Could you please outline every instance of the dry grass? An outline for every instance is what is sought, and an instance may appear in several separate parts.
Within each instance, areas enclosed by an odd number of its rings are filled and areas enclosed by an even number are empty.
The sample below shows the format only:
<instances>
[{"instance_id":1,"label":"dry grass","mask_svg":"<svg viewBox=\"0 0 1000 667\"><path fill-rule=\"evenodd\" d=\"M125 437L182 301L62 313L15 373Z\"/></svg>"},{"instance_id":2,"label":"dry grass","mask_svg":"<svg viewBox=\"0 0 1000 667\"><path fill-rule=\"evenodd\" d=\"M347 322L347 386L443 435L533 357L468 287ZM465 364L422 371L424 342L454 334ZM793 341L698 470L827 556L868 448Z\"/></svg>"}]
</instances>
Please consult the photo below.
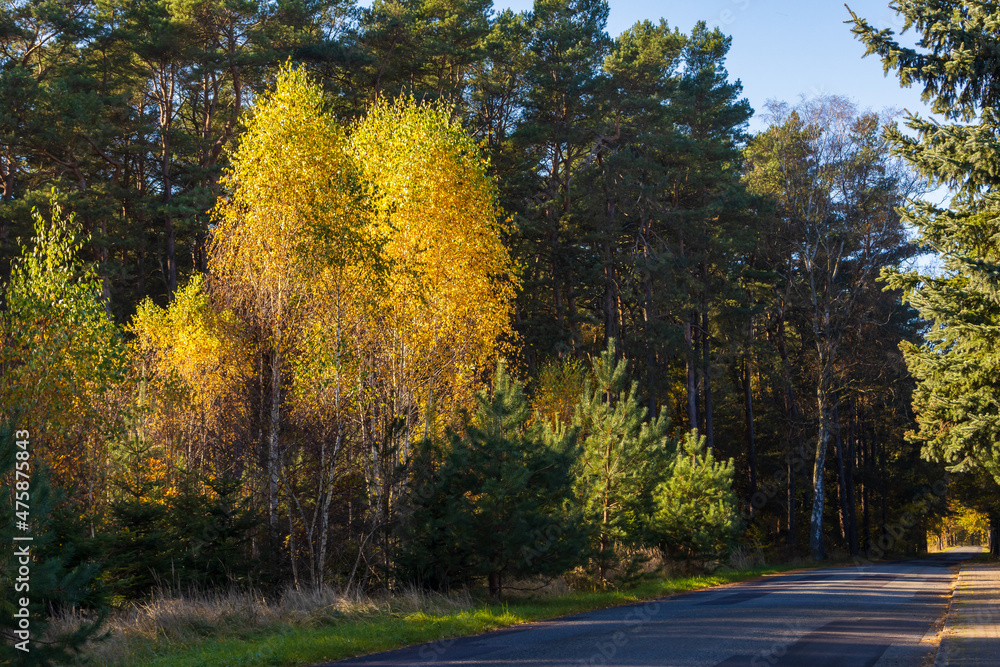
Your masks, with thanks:
<instances>
[{"instance_id":1,"label":"dry grass","mask_svg":"<svg viewBox=\"0 0 1000 667\"><path fill-rule=\"evenodd\" d=\"M483 606L467 591L446 595L428 592L412 586L386 594L370 596L350 590L288 588L279 597L268 597L258 592L233 590L202 593L161 593L146 602L132 604L113 613L106 624L107 637L88 646L85 651L92 664L116 666L132 665L212 641L236 640L251 643L264 636L296 628L321 631L326 627L354 621L401 619L415 615L425 618L454 616ZM545 605L545 601L562 602L574 597L566 577L511 582L506 592L512 604ZM742 547L732 554L729 563L731 569L739 573L764 566L764 553L757 547ZM70 630L82 620L79 615L67 615L54 621L50 629L54 634ZM656 558L648 558L643 569L656 570L669 566ZM538 610L537 616L546 617L546 610ZM613 590L592 595L613 595ZM701 583L681 588L700 587Z\"/></svg>"},{"instance_id":2,"label":"dry grass","mask_svg":"<svg viewBox=\"0 0 1000 667\"><path fill-rule=\"evenodd\" d=\"M85 652L93 663L108 665L132 665L138 657L153 657L159 645L181 646L209 637L247 637L281 628L332 625L339 621L384 615L399 616L420 612L428 614L450 613L474 607L474 601L467 592L443 595L408 587L389 595L371 597L348 591L344 592L330 589L287 589L278 599L270 599L254 591L237 591L157 595L147 602L135 603L112 614L105 626L108 636L89 645ZM54 634L74 629L82 619L79 615L68 614L52 622L50 631Z\"/></svg>"},{"instance_id":3,"label":"dry grass","mask_svg":"<svg viewBox=\"0 0 1000 667\"><path fill-rule=\"evenodd\" d=\"M759 545L740 545L731 552L729 561L730 567L737 571L745 571L763 567L767 564L766 558L762 550Z\"/></svg>"}]
</instances>

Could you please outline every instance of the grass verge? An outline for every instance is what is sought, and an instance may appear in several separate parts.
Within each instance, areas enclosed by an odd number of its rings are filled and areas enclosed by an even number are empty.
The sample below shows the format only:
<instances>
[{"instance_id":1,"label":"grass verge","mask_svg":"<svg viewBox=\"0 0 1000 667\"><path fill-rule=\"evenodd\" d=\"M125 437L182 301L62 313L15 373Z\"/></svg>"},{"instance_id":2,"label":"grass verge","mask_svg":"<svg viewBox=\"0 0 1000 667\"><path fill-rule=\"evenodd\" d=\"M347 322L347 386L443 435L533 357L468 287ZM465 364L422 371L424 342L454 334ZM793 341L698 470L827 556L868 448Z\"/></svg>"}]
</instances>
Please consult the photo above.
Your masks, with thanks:
<instances>
[{"instance_id":1,"label":"grass verge","mask_svg":"<svg viewBox=\"0 0 1000 667\"><path fill-rule=\"evenodd\" d=\"M158 611L157 626L150 632L134 632L125 642L111 638L114 649L95 645L93 659L104 664L153 665L158 667L231 665L278 666L309 665L421 643L475 634L525 623L646 600L818 565L801 563L687 577L648 580L630 589L601 592L571 592L556 596L514 599L501 603L430 596L416 591L380 602L336 600L325 606L313 604L310 612L290 616L286 613L261 620L260 610L248 613L231 602L223 621L216 608L227 606L217 600L211 603L216 618L203 612L190 614L169 631L163 631L165 611ZM187 632L176 632L178 624L183 624ZM119 625L127 633L132 629Z\"/></svg>"}]
</instances>

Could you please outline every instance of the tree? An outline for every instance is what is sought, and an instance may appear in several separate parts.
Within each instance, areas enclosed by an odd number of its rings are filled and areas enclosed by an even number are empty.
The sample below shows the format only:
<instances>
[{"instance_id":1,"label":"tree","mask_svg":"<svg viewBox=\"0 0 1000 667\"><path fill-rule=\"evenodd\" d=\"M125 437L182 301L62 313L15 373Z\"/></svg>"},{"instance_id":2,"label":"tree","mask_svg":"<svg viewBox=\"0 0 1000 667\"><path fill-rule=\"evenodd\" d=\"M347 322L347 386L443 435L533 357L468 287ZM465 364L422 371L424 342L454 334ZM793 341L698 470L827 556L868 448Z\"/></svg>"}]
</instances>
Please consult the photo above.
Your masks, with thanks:
<instances>
[{"instance_id":1,"label":"tree","mask_svg":"<svg viewBox=\"0 0 1000 667\"><path fill-rule=\"evenodd\" d=\"M388 269L379 291L370 293L370 317L358 338L360 436L367 455L364 470L369 493L370 527L384 564L392 557L392 526L396 506L405 491L400 465L406 465L411 445L425 438L443 436L446 426L457 426L455 418L459 411L472 405L479 380L511 340L509 309L517 284L509 254L502 240L508 230L497 204L496 186L489 174L489 162L445 105L402 98L392 102L380 100L351 128L351 150L361 175L365 200L372 210L372 226Z\"/></svg>"},{"instance_id":2,"label":"tree","mask_svg":"<svg viewBox=\"0 0 1000 667\"><path fill-rule=\"evenodd\" d=\"M20 257L15 260L10 281L4 284L3 345L0 349L0 376L4 382L0 394L5 419L15 412L25 415L22 424L46 444L37 454L52 468L55 482L76 498L85 498L92 520L105 480L108 442L121 432L124 402L121 392L126 376L125 349L121 333L108 313L99 280L93 267L85 264L79 254L84 242L73 215L65 216L59 203L53 201L51 218L34 210L35 236L32 247L22 246Z\"/></svg>"},{"instance_id":3,"label":"tree","mask_svg":"<svg viewBox=\"0 0 1000 667\"><path fill-rule=\"evenodd\" d=\"M177 463L187 466L209 467L220 473L237 474L245 462L235 455L236 441L245 436L238 426L250 418L241 390L253 374L245 334L232 311L222 311L214 304L203 277L197 274L175 294L167 309L159 308L149 299L141 302L129 328L135 336L131 346L138 379L137 411L144 411L141 438L171 444L173 449L167 455Z\"/></svg>"},{"instance_id":4,"label":"tree","mask_svg":"<svg viewBox=\"0 0 1000 667\"><path fill-rule=\"evenodd\" d=\"M133 437L116 452L117 471L114 492L107 506L107 519L103 526L103 576L105 587L117 602L141 600L148 597L155 589L172 590L219 588L267 582L272 573L259 569L260 562L240 558L262 518L251 506L255 499L244 491L245 482L231 474L210 472L209 465L186 465L183 460L151 439Z\"/></svg>"},{"instance_id":5,"label":"tree","mask_svg":"<svg viewBox=\"0 0 1000 667\"><path fill-rule=\"evenodd\" d=\"M796 112L781 106L774 108L775 121L771 128L754 139L748 151L747 179L753 193L771 195L778 204L778 214L791 246L779 260L796 299L808 317L807 333L815 350L816 372L812 382L816 392L817 435L813 460L810 550L816 559L826 558L823 540L826 456L834 442L839 383L835 373L841 357L845 332L856 323L865 292L873 288L880 268L895 265L912 254L896 206L915 189L914 179L888 154L880 129L882 123L875 114L858 115L849 102L839 98L828 98L802 105Z\"/></svg>"},{"instance_id":6,"label":"tree","mask_svg":"<svg viewBox=\"0 0 1000 667\"><path fill-rule=\"evenodd\" d=\"M715 301L725 303L727 287L733 282L732 269L736 252L746 235L740 213L745 194L738 177L740 150L746 139L745 128L752 112L746 99L741 99L742 87L740 81L730 82L724 64L732 41L718 29L710 30L701 20L695 26L683 50L685 69L671 105L677 111L673 121L680 130L679 144L685 148L679 157L667 156L672 165L669 191L672 198L669 208L679 210L671 226L688 296L678 306L688 312L680 315L684 328L689 426L703 431L710 450L715 446L710 313Z\"/></svg>"},{"instance_id":7,"label":"tree","mask_svg":"<svg viewBox=\"0 0 1000 667\"><path fill-rule=\"evenodd\" d=\"M671 460L668 478L656 488L656 512L653 524L659 547L666 559L707 560L718 558L727 552L742 527L736 509L736 497L732 490L734 471L733 461L716 461L711 451L705 450L705 438L694 431L688 433Z\"/></svg>"},{"instance_id":8,"label":"tree","mask_svg":"<svg viewBox=\"0 0 1000 667\"><path fill-rule=\"evenodd\" d=\"M361 44L369 61L362 71L370 101L380 94L393 98L400 94L408 94L418 98L444 101L459 114L467 92L468 80L473 70L484 58L484 39L490 30L490 11L492 3L487 0L449 0L432 2L425 0L377 0L361 12Z\"/></svg>"},{"instance_id":9,"label":"tree","mask_svg":"<svg viewBox=\"0 0 1000 667\"><path fill-rule=\"evenodd\" d=\"M491 596L500 597L506 579L559 575L577 563L586 542L580 515L571 508L572 468L577 456L576 430L537 419L528 426L529 407L521 385L509 377L503 363L498 364L492 393L480 392L477 396L478 409L463 434L451 433L449 449L426 442L424 453L413 463L417 482L412 495L413 511L403 564L421 584L442 587L479 577L487 577Z\"/></svg>"},{"instance_id":10,"label":"tree","mask_svg":"<svg viewBox=\"0 0 1000 667\"><path fill-rule=\"evenodd\" d=\"M663 21L656 25L648 21L639 23L618 37L603 64L602 113L605 125L587 157L591 167L584 175L588 193L583 196L590 238L600 259L600 276L592 276L602 284L599 294L605 344L611 337L619 341L622 355L643 359L650 412L656 414L656 402L670 373L657 373L660 347L670 342L669 329L656 314L664 310L663 290L674 277L670 263L662 261L658 224L664 209L661 199L670 188L668 182L669 169L661 158L677 149L678 129L671 120L672 107L670 103L679 83L678 70L686 37ZM634 342L622 337L622 330L638 332ZM631 312L642 313L638 322L628 319Z\"/></svg>"},{"instance_id":11,"label":"tree","mask_svg":"<svg viewBox=\"0 0 1000 667\"><path fill-rule=\"evenodd\" d=\"M921 85L923 99L950 123L938 123L910 113L905 120L913 135L894 129L888 136L893 151L934 185L946 185L956 194L947 208L912 199L907 201L902 217L918 230L921 245L938 253L943 267L935 276L914 271L886 273L889 287L906 289L906 298L930 324L925 344L904 346L906 361L918 383L913 402L919 429L910 437L923 446L923 457L950 464L951 470L969 472L980 468L1000 481L1000 414L996 407L1000 391L994 370L1000 357L997 334L1000 330L1000 256L995 242L1000 215L999 179L990 165L999 158L995 142L1000 123L996 110L1000 97L995 8L992 3L919 0L898 5L905 31L912 28L920 38L919 48L902 47L888 30L878 30L852 13L855 34L867 46L866 55L878 55L887 71L896 70L902 86ZM994 534L1000 524L1000 514L990 514ZM990 552L1000 555L1000 543L994 539Z\"/></svg>"},{"instance_id":12,"label":"tree","mask_svg":"<svg viewBox=\"0 0 1000 667\"><path fill-rule=\"evenodd\" d=\"M598 543L595 550L599 576L604 582L608 572L620 559L619 549L638 548L646 545L653 502L653 491L667 476L668 457L673 444L667 436L668 422L664 414L652 421L646 421L646 408L641 405L635 381L626 392L627 362L618 358L615 341L611 339L606 350L592 362L593 384L587 382L580 400L575 421L581 430L582 452L577 482L577 494L588 522L594 525Z\"/></svg>"},{"instance_id":13,"label":"tree","mask_svg":"<svg viewBox=\"0 0 1000 667\"><path fill-rule=\"evenodd\" d=\"M588 155L597 137L597 98L599 87L599 67L606 56L610 40L605 30L609 8L605 0L537 0L532 13L523 119L513 138L522 159L522 168L529 171L532 183L517 211L520 262L527 267L523 277L525 288L519 303L520 325L531 360L551 353L582 355L581 325L587 320L582 308L588 296L579 292L591 284L585 275L589 270L588 248L577 242L582 236L575 203L578 192L574 180L584 169Z\"/></svg>"},{"instance_id":14,"label":"tree","mask_svg":"<svg viewBox=\"0 0 1000 667\"><path fill-rule=\"evenodd\" d=\"M55 509L63 499L58 489L51 486L41 460L36 458L32 449L37 439L27 430L16 430L6 418L0 425L0 477L5 481L0 496L0 592L0 658L6 664L29 665L45 665L76 660L87 641L97 640L106 615L103 608L89 608L92 618L54 636L48 632L52 610L71 610L86 599L100 568L96 562L72 563L79 545L70 539L53 529ZM16 541L27 535L33 539ZM30 526L27 533L21 522Z\"/></svg>"},{"instance_id":15,"label":"tree","mask_svg":"<svg viewBox=\"0 0 1000 667\"><path fill-rule=\"evenodd\" d=\"M358 197L358 175L347 149L345 133L325 110L321 89L308 82L305 71L287 66L280 71L274 91L264 96L254 105L224 181L231 194L220 200L214 214L217 225L209 248L214 291L252 330L259 346L257 367L269 373L265 476L267 480L268 520L271 530L276 530L283 416L287 409L282 399L292 358L313 307L313 289L328 271L354 264L367 251L379 257Z\"/></svg>"}]
</instances>

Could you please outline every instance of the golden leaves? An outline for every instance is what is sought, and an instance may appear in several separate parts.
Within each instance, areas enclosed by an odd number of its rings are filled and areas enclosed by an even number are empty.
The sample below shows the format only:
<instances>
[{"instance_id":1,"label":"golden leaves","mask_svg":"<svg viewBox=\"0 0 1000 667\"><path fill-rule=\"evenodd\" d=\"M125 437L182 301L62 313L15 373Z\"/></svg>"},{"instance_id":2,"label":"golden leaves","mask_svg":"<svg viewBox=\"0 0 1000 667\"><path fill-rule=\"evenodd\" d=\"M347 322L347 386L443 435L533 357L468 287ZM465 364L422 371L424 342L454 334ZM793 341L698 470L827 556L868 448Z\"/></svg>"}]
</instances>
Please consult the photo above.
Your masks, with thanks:
<instances>
[{"instance_id":1,"label":"golden leaves","mask_svg":"<svg viewBox=\"0 0 1000 667\"><path fill-rule=\"evenodd\" d=\"M175 378L185 386L195 404L211 413L218 397L248 372L252 355L269 360L261 366L281 374L288 413L310 423L355 420L390 399L398 409L412 410L428 401L466 402L473 396L473 383L494 361L498 339L509 334L509 304L514 294L510 258L500 238L505 229L481 150L450 117L446 107L404 101L375 103L365 117L347 130L325 111L322 92L302 71L285 66L278 74L276 89L260 98L245 121L246 128L223 181L229 193L214 208L209 290L198 280L179 292L168 311L144 304L133 324L138 346L155 376ZM248 327L242 340L237 334L236 321Z\"/></svg>"},{"instance_id":2,"label":"golden leaves","mask_svg":"<svg viewBox=\"0 0 1000 667\"><path fill-rule=\"evenodd\" d=\"M509 334L509 304L514 294L511 260L500 239L505 229L496 201L496 191L478 146L450 117L448 107L402 99L391 102L380 100L371 107L366 117L353 127L350 137L351 151L360 166L366 195L374 208L374 226L385 239L385 252L392 269L385 300L385 314L400 354L409 354L408 366L418 380L434 376L462 386L492 363L498 338Z\"/></svg>"},{"instance_id":3,"label":"golden leaves","mask_svg":"<svg viewBox=\"0 0 1000 667\"><path fill-rule=\"evenodd\" d=\"M165 382L176 382L189 397L193 406L206 416L219 417L221 397L233 392L236 385L249 374L250 362L245 346L239 336L236 321L231 312L219 312L213 307L205 290L203 276L197 275L185 286L178 291L168 309L159 308L148 299L141 304L130 327L136 337L132 344L138 358L144 360L146 373Z\"/></svg>"}]
</instances>

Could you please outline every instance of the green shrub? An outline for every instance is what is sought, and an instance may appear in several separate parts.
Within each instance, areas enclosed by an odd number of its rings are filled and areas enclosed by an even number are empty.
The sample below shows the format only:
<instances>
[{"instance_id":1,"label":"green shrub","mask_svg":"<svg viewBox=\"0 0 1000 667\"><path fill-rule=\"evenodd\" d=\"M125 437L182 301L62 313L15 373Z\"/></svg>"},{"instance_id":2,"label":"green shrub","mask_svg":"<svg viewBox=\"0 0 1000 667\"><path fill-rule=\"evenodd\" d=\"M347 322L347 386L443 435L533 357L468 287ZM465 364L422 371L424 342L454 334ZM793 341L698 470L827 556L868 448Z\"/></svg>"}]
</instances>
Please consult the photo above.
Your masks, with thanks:
<instances>
[{"instance_id":1,"label":"green shrub","mask_svg":"<svg viewBox=\"0 0 1000 667\"><path fill-rule=\"evenodd\" d=\"M686 435L684 441L671 462L669 478L656 490L657 504L654 525L658 546L666 560L708 561L721 557L731 548L741 528L736 505L736 497L732 490L734 467L731 459L725 462L716 461L712 453L704 450L705 438L692 431Z\"/></svg>"}]
</instances>

